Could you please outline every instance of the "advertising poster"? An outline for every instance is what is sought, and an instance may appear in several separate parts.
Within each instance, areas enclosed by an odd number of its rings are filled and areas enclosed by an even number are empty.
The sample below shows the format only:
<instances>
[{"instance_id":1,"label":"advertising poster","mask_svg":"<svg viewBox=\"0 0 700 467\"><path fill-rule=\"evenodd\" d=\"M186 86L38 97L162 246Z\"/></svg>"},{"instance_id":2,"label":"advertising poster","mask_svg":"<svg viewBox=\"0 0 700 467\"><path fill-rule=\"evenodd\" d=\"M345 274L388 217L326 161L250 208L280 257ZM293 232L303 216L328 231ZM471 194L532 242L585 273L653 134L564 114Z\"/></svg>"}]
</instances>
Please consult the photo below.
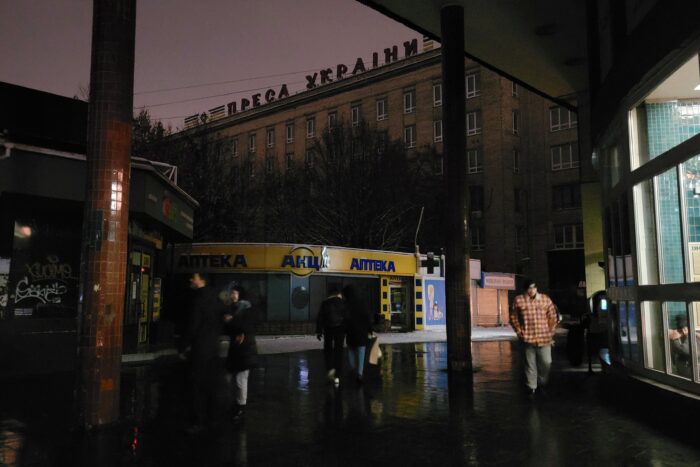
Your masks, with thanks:
<instances>
[{"instance_id":1,"label":"advertising poster","mask_svg":"<svg viewBox=\"0 0 700 467\"><path fill-rule=\"evenodd\" d=\"M444 280L430 279L425 279L424 284L424 318L426 326L443 326L446 324L445 311L445 284Z\"/></svg>"}]
</instances>

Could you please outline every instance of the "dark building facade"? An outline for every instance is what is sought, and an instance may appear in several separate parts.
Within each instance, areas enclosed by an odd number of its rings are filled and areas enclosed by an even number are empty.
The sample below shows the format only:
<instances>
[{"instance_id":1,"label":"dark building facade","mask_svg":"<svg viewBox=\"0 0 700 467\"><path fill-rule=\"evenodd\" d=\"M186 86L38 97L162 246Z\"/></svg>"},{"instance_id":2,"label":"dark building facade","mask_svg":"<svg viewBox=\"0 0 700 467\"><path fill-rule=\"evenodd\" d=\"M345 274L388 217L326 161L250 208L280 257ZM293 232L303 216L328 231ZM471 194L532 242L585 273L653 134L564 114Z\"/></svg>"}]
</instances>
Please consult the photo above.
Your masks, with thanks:
<instances>
[{"instance_id":1,"label":"dark building facade","mask_svg":"<svg viewBox=\"0 0 700 467\"><path fill-rule=\"evenodd\" d=\"M552 293L566 312L580 308L585 291L585 275L583 259L583 235L576 114L522 87L468 59L465 64L467 139L467 172L471 203L471 257L481 260L483 269L520 274L521 281L536 280L542 289ZM277 97L269 102L262 96L248 98L243 111L239 102L213 109L207 114L186 119L186 129L175 137L204 132L217 142L216 148L229 156L232 165L248 177L264 176L265 167L273 165L283 170L294 164L313 164L314 145L324 132L341 122L355 127L365 123L390 140L402 140L408 153L419 151L435 152L432 177L442 177L442 114L441 49L418 52L406 42L404 59L388 58L388 63L354 73L348 71L344 77L290 96L273 90ZM341 65L329 69L337 73Z\"/></svg>"},{"instance_id":2,"label":"dark building facade","mask_svg":"<svg viewBox=\"0 0 700 467\"><path fill-rule=\"evenodd\" d=\"M0 374L7 375L74 368L76 353L76 320L80 302L79 291L83 206L86 174L85 153L87 106L84 102L4 83L0 83L0 235ZM173 173L173 168L135 158L132 162L130 196L128 277L123 330L123 353L128 354L150 351L172 342L173 327L162 304L167 244L191 240L194 209L198 204L177 186L164 172ZM111 203L121 203L120 193L115 188ZM104 237L94 241L108 241L110 226L105 226Z\"/></svg>"}]
</instances>

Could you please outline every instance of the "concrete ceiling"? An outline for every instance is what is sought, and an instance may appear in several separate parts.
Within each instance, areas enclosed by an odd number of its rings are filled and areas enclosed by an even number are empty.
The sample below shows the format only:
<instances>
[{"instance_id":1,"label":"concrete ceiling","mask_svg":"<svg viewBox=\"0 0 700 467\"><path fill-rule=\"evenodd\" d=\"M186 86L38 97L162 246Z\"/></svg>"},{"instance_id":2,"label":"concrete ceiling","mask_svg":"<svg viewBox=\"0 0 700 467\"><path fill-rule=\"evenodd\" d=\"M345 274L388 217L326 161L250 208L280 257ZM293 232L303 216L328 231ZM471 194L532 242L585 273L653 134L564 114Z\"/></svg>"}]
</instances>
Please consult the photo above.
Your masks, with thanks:
<instances>
[{"instance_id":1,"label":"concrete ceiling","mask_svg":"<svg viewBox=\"0 0 700 467\"><path fill-rule=\"evenodd\" d=\"M700 99L700 66L698 60L698 55L695 55L658 86L645 100L646 102L661 101L665 101L677 99Z\"/></svg>"},{"instance_id":2,"label":"concrete ceiling","mask_svg":"<svg viewBox=\"0 0 700 467\"><path fill-rule=\"evenodd\" d=\"M357 0L381 12L430 37L440 41L440 13L442 5L459 4L464 8L465 37L464 42L466 55L492 68L551 98L564 99L588 88L588 68L586 48L586 19L585 2L580 0L459 0L455 1L431 0Z\"/></svg>"}]
</instances>

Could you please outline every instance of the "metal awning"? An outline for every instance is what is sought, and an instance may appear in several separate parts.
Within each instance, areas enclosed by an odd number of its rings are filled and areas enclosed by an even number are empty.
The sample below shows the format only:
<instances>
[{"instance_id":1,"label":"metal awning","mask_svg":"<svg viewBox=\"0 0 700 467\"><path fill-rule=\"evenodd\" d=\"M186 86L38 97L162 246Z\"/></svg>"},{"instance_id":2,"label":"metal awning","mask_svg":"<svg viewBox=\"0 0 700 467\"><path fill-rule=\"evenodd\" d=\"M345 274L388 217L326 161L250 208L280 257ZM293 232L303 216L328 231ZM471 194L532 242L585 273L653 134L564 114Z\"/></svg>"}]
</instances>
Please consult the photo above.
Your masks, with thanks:
<instances>
[{"instance_id":1,"label":"metal awning","mask_svg":"<svg viewBox=\"0 0 700 467\"><path fill-rule=\"evenodd\" d=\"M461 4L464 9L465 36L464 41L467 56L539 93L556 100L564 100L588 88L588 71L586 37L586 2L571 0L461 0L454 1L426 0L357 0L376 10L435 40L440 41L440 12L443 5Z\"/></svg>"}]
</instances>

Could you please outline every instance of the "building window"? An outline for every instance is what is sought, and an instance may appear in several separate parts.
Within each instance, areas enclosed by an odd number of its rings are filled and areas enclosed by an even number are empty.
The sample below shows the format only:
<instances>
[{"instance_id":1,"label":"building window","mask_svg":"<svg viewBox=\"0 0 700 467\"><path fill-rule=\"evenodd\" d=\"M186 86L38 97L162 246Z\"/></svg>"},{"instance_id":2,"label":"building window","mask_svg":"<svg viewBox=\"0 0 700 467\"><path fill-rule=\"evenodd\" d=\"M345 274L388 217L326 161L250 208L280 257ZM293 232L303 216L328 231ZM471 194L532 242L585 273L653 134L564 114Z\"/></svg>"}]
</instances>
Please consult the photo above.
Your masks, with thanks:
<instances>
[{"instance_id":1,"label":"building window","mask_svg":"<svg viewBox=\"0 0 700 467\"><path fill-rule=\"evenodd\" d=\"M293 168L294 162L294 154L292 153L287 153L285 158L286 160L286 169L289 170Z\"/></svg>"},{"instance_id":2,"label":"building window","mask_svg":"<svg viewBox=\"0 0 700 467\"><path fill-rule=\"evenodd\" d=\"M515 231L515 250L519 252L524 251L524 244L526 235L525 230L523 226L516 226Z\"/></svg>"},{"instance_id":3,"label":"building window","mask_svg":"<svg viewBox=\"0 0 700 467\"><path fill-rule=\"evenodd\" d=\"M274 147L275 133L275 132L274 128L269 128L267 131L266 143L268 148Z\"/></svg>"},{"instance_id":4,"label":"building window","mask_svg":"<svg viewBox=\"0 0 700 467\"><path fill-rule=\"evenodd\" d=\"M467 151L467 173L471 174L483 172L483 166L481 150L479 149L473 149Z\"/></svg>"},{"instance_id":5,"label":"building window","mask_svg":"<svg viewBox=\"0 0 700 467\"><path fill-rule=\"evenodd\" d=\"M328 129L330 130L334 129L337 125L337 111L333 111L328 113Z\"/></svg>"},{"instance_id":6,"label":"building window","mask_svg":"<svg viewBox=\"0 0 700 467\"><path fill-rule=\"evenodd\" d=\"M255 153L256 151L256 134L249 134L248 143L249 154L250 153Z\"/></svg>"},{"instance_id":7,"label":"building window","mask_svg":"<svg viewBox=\"0 0 700 467\"><path fill-rule=\"evenodd\" d=\"M360 122L360 112L361 108L360 105L353 105L351 109L351 118L352 126L354 127L359 126Z\"/></svg>"},{"instance_id":8,"label":"building window","mask_svg":"<svg viewBox=\"0 0 700 467\"><path fill-rule=\"evenodd\" d=\"M233 138L231 142L231 153L232 157L238 157L239 155L239 151L238 138Z\"/></svg>"},{"instance_id":9,"label":"building window","mask_svg":"<svg viewBox=\"0 0 700 467\"><path fill-rule=\"evenodd\" d=\"M354 156L359 156L363 154L363 149L362 140L359 138L353 138L351 142L351 154Z\"/></svg>"},{"instance_id":10,"label":"building window","mask_svg":"<svg viewBox=\"0 0 700 467\"><path fill-rule=\"evenodd\" d=\"M475 218L479 218L484 210L484 190L483 186L475 185L477 186L469 186L469 194L470 198L469 200L470 212Z\"/></svg>"},{"instance_id":11,"label":"building window","mask_svg":"<svg viewBox=\"0 0 700 467\"><path fill-rule=\"evenodd\" d=\"M577 117L575 113L567 109L560 107L555 107L550 109L550 130L551 132L577 127Z\"/></svg>"},{"instance_id":12,"label":"building window","mask_svg":"<svg viewBox=\"0 0 700 467\"><path fill-rule=\"evenodd\" d=\"M519 173L520 161L520 157L519 150L517 149L513 149L513 173Z\"/></svg>"},{"instance_id":13,"label":"building window","mask_svg":"<svg viewBox=\"0 0 700 467\"><path fill-rule=\"evenodd\" d=\"M480 134L481 132L480 112L476 111L467 113L467 135L473 135Z\"/></svg>"},{"instance_id":14,"label":"building window","mask_svg":"<svg viewBox=\"0 0 700 467\"><path fill-rule=\"evenodd\" d=\"M442 120L437 120L433 122L434 143L435 142L442 142L443 138L443 133Z\"/></svg>"},{"instance_id":15,"label":"building window","mask_svg":"<svg viewBox=\"0 0 700 467\"><path fill-rule=\"evenodd\" d=\"M315 153L314 149L310 148L306 150L305 157L305 164L308 168L312 168L314 166L315 160Z\"/></svg>"},{"instance_id":16,"label":"building window","mask_svg":"<svg viewBox=\"0 0 700 467\"><path fill-rule=\"evenodd\" d=\"M254 164L252 160L248 160L246 164L246 171L249 178L252 179L255 177L254 166Z\"/></svg>"},{"instance_id":17,"label":"building window","mask_svg":"<svg viewBox=\"0 0 700 467\"><path fill-rule=\"evenodd\" d=\"M582 224L564 224L560 225L555 225L554 228L555 237L554 246L555 249L566 249L583 248L583 228Z\"/></svg>"},{"instance_id":18,"label":"building window","mask_svg":"<svg viewBox=\"0 0 700 467\"><path fill-rule=\"evenodd\" d=\"M442 87L440 83L436 84L433 84L433 107L437 107L442 105Z\"/></svg>"},{"instance_id":19,"label":"building window","mask_svg":"<svg viewBox=\"0 0 700 467\"><path fill-rule=\"evenodd\" d=\"M479 251L484 249L485 245L485 237L484 226L480 225L473 225L470 230L471 242L471 249L475 251Z\"/></svg>"},{"instance_id":20,"label":"building window","mask_svg":"<svg viewBox=\"0 0 700 467\"><path fill-rule=\"evenodd\" d=\"M404 127L404 142L406 148L416 148L416 125L409 125Z\"/></svg>"},{"instance_id":21,"label":"building window","mask_svg":"<svg viewBox=\"0 0 700 467\"><path fill-rule=\"evenodd\" d=\"M512 96L514 97L518 97L519 93L519 88L517 83L516 82L512 82Z\"/></svg>"},{"instance_id":22,"label":"building window","mask_svg":"<svg viewBox=\"0 0 700 467\"><path fill-rule=\"evenodd\" d=\"M294 124L289 122L286 126L286 143L293 143L294 141Z\"/></svg>"},{"instance_id":23,"label":"building window","mask_svg":"<svg viewBox=\"0 0 700 467\"><path fill-rule=\"evenodd\" d=\"M437 154L435 155L433 171L435 175L442 175L444 170L444 156L441 154Z\"/></svg>"},{"instance_id":24,"label":"building window","mask_svg":"<svg viewBox=\"0 0 700 467\"><path fill-rule=\"evenodd\" d=\"M413 113L415 110L415 90L409 90L404 92L403 96L404 106L404 113Z\"/></svg>"},{"instance_id":25,"label":"building window","mask_svg":"<svg viewBox=\"0 0 700 467\"><path fill-rule=\"evenodd\" d=\"M555 171L575 168L579 167L579 161L577 147L572 142L567 144L552 146L550 150L551 158L552 170Z\"/></svg>"},{"instance_id":26,"label":"building window","mask_svg":"<svg viewBox=\"0 0 700 467\"><path fill-rule=\"evenodd\" d=\"M512 114L512 131L514 135L518 135L519 133L520 121L520 116L519 111L513 109Z\"/></svg>"},{"instance_id":27,"label":"building window","mask_svg":"<svg viewBox=\"0 0 700 467\"><path fill-rule=\"evenodd\" d=\"M474 73L466 76L466 97L467 99L479 96L480 94L480 73Z\"/></svg>"},{"instance_id":28,"label":"building window","mask_svg":"<svg viewBox=\"0 0 700 467\"><path fill-rule=\"evenodd\" d=\"M306 119L306 136L307 138L311 138L315 137L315 117L311 117Z\"/></svg>"},{"instance_id":29,"label":"building window","mask_svg":"<svg viewBox=\"0 0 700 467\"><path fill-rule=\"evenodd\" d=\"M522 208L523 190L519 188L514 188L514 211L517 213L522 212Z\"/></svg>"},{"instance_id":30,"label":"building window","mask_svg":"<svg viewBox=\"0 0 700 467\"><path fill-rule=\"evenodd\" d=\"M274 166L274 157L272 156L267 156L265 160L265 169L267 174L271 174L273 172Z\"/></svg>"},{"instance_id":31,"label":"building window","mask_svg":"<svg viewBox=\"0 0 700 467\"><path fill-rule=\"evenodd\" d=\"M581 203L580 186L577 184L569 184L565 185L552 186L552 209L555 210L576 209L581 207Z\"/></svg>"},{"instance_id":32,"label":"building window","mask_svg":"<svg viewBox=\"0 0 700 467\"><path fill-rule=\"evenodd\" d=\"M387 102L386 98L383 98L376 101L376 110L377 118L376 116L377 121L379 121L387 119L388 115Z\"/></svg>"},{"instance_id":33,"label":"building window","mask_svg":"<svg viewBox=\"0 0 700 467\"><path fill-rule=\"evenodd\" d=\"M385 131L381 131L377 133L377 153L379 154L383 154L386 150L386 149L388 142L388 133Z\"/></svg>"}]
</instances>

